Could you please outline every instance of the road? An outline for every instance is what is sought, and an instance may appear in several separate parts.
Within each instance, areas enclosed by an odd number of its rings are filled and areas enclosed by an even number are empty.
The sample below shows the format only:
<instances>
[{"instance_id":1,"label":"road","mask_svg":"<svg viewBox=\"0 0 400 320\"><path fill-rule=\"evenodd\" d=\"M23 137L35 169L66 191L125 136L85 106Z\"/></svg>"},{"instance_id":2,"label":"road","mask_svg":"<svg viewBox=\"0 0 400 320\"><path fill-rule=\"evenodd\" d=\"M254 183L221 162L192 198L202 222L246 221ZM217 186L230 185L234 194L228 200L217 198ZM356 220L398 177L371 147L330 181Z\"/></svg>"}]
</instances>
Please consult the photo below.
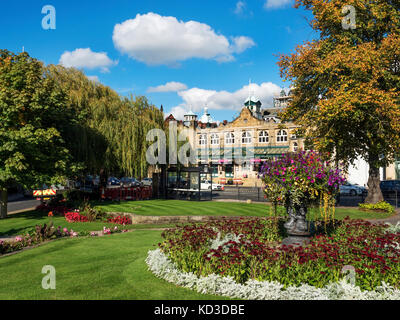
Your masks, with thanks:
<instances>
[{"instance_id":1,"label":"road","mask_svg":"<svg viewBox=\"0 0 400 320\"><path fill-rule=\"evenodd\" d=\"M25 199L21 199L14 201L9 201L8 204L8 211L9 215L11 213L34 208L40 204L40 201L30 198L23 198Z\"/></svg>"}]
</instances>

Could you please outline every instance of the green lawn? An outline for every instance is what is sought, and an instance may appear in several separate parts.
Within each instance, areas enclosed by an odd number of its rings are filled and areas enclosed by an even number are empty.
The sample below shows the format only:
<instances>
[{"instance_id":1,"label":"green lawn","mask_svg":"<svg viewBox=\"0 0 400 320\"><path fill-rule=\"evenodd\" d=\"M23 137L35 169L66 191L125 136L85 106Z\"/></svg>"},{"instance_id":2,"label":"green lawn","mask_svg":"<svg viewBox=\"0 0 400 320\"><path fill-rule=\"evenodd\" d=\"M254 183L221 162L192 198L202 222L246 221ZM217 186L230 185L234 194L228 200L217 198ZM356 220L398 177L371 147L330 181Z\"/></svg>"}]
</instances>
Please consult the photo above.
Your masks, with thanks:
<instances>
[{"instance_id":1,"label":"green lawn","mask_svg":"<svg viewBox=\"0 0 400 320\"><path fill-rule=\"evenodd\" d=\"M100 207L109 212L118 212L133 213L138 215L151 216L204 216L210 215L217 216L251 216L262 217L268 215L270 211L270 207L266 204L260 203L226 202L206 201L202 202L192 201L166 200L149 200L147 201L136 201L112 202L99 204ZM386 218L391 215L383 213L369 213L358 210L358 208L336 208L336 218L341 219L347 216L356 219L371 219ZM317 216L319 209L314 209ZM280 212L285 211L281 207Z\"/></svg>"},{"instance_id":2,"label":"green lawn","mask_svg":"<svg viewBox=\"0 0 400 320\"><path fill-rule=\"evenodd\" d=\"M143 300L160 299L176 299L180 300L199 299L221 299L221 297L202 295L188 289L177 287L157 278L147 270L147 266L144 261L149 250L153 249L156 244L161 241L160 231L148 230L144 231L136 230L132 232L101 237L65 239L54 241L33 249L18 253L14 255L0 258L0 269L3 275L8 275L0 278L0 299L139 299ZM40 286L43 276L41 272L43 265L53 265L56 270L56 290L45 290Z\"/></svg>"},{"instance_id":3,"label":"green lawn","mask_svg":"<svg viewBox=\"0 0 400 320\"><path fill-rule=\"evenodd\" d=\"M134 213L138 215L153 216L164 216L168 215L172 216L201 215L228 216L247 216L262 217L267 216L270 212L270 208L267 204L253 203L249 204L245 203L231 202L195 202L171 200L150 200L146 201L116 202L103 203L99 206L109 212L119 212ZM103 226L112 227L115 225L101 222L87 223L69 223L62 217L49 217L44 213L33 211L10 215L6 220L0 220L0 236L13 235L21 235L36 225L48 223L52 220L56 227L61 226L62 228L66 227L75 231L95 231L102 230ZM336 208L336 218L341 219L347 216L356 219L373 219L390 217L390 215L382 213L373 213L361 211L356 208ZM128 229L137 228L154 228L154 225L132 225L127 227ZM314 217L319 215L318 209L313 209L309 217ZM173 224L157 225L158 228L175 226ZM284 214L284 208L279 208L279 213Z\"/></svg>"},{"instance_id":4,"label":"green lawn","mask_svg":"<svg viewBox=\"0 0 400 320\"><path fill-rule=\"evenodd\" d=\"M65 227L70 230L72 229L77 232L84 231L98 231L102 230L104 226L109 227L117 226L114 224L100 222L84 223L68 223L64 217L49 217L44 213L36 211L27 212L9 215L7 219L0 220L0 237L10 235L8 236L25 234L28 230L38 225L48 224L51 220L56 228L59 226L63 228ZM145 225L128 225L124 227L127 229L140 229L172 227L176 224L150 225L143 224Z\"/></svg>"},{"instance_id":5,"label":"green lawn","mask_svg":"<svg viewBox=\"0 0 400 320\"><path fill-rule=\"evenodd\" d=\"M57 240L10 256L0 257L0 269L7 277L0 277L0 299L220 299L220 297L202 295L190 290L177 287L155 277L148 271L144 261L148 251L161 241L161 232L153 228L170 227L174 225L132 225L127 228L148 229L101 237L64 239ZM265 204L258 204L215 202L194 202L153 200L155 201L144 201L101 204L107 211L130 212L145 215L213 215L236 216L266 216L270 208ZM111 225L103 223L67 223L63 217L48 217L43 213L33 211L12 215L0 222L0 237L6 235L19 235L38 224L48 223L51 219L56 226L67 227L76 231L95 231ZM51 265L56 268L57 290L45 290L41 288L42 275L41 270L44 265ZM339 208L336 217L341 218L348 215L354 218L370 218L387 217L388 215L368 213L353 209Z\"/></svg>"}]
</instances>

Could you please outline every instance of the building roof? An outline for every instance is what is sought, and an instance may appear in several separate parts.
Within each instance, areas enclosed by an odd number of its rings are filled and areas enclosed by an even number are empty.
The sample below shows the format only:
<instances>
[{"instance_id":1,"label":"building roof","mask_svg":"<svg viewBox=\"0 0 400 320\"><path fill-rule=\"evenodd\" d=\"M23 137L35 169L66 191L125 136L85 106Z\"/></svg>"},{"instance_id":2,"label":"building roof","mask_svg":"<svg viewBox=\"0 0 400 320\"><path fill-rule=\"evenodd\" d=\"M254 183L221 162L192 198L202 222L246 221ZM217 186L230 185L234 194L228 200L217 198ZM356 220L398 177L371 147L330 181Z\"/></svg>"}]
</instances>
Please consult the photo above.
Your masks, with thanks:
<instances>
[{"instance_id":1,"label":"building roof","mask_svg":"<svg viewBox=\"0 0 400 320\"><path fill-rule=\"evenodd\" d=\"M189 111L184 115L187 116L198 116L191 110Z\"/></svg>"},{"instance_id":2,"label":"building roof","mask_svg":"<svg viewBox=\"0 0 400 320\"><path fill-rule=\"evenodd\" d=\"M206 106L204 109L204 113L202 116L201 115L200 122L205 123L212 123L214 122L211 116L208 112L208 108Z\"/></svg>"}]
</instances>

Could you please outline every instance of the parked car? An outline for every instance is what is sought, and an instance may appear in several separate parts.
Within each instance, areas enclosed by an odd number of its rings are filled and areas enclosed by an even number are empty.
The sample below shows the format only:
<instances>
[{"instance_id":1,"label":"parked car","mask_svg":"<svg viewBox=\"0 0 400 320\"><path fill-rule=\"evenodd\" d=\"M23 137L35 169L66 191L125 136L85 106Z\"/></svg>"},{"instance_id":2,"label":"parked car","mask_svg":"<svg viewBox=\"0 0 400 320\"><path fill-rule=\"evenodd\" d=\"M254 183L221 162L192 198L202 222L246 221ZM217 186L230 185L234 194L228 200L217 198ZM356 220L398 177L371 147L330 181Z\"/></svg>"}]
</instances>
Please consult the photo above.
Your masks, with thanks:
<instances>
[{"instance_id":1,"label":"parked car","mask_svg":"<svg viewBox=\"0 0 400 320\"><path fill-rule=\"evenodd\" d=\"M347 182L345 184L341 185L339 189L340 191L340 195L349 195L353 196L366 194L367 193L367 189L365 187L357 185L358 184L351 184Z\"/></svg>"},{"instance_id":2,"label":"parked car","mask_svg":"<svg viewBox=\"0 0 400 320\"><path fill-rule=\"evenodd\" d=\"M380 187L382 192L393 192L395 191L400 192L400 180L386 180L380 182Z\"/></svg>"},{"instance_id":3,"label":"parked car","mask_svg":"<svg viewBox=\"0 0 400 320\"><path fill-rule=\"evenodd\" d=\"M120 180L114 177L109 177L108 180L108 185L115 186L119 186L120 184Z\"/></svg>"},{"instance_id":4,"label":"parked car","mask_svg":"<svg viewBox=\"0 0 400 320\"><path fill-rule=\"evenodd\" d=\"M210 183L212 182L208 180L205 180L201 182L201 190L211 190L211 188L214 192L214 190L218 191L222 191L222 189L223 189L221 184L214 183Z\"/></svg>"},{"instance_id":5,"label":"parked car","mask_svg":"<svg viewBox=\"0 0 400 320\"><path fill-rule=\"evenodd\" d=\"M152 178L145 178L141 181L144 186L152 186Z\"/></svg>"},{"instance_id":6,"label":"parked car","mask_svg":"<svg viewBox=\"0 0 400 320\"><path fill-rule=\"evenodd\" d=\"M124 177L120 179L120 185L124 187L136 187L141 185L139 181L134 178L130 177Z\"/></svg>"}]
</instances>

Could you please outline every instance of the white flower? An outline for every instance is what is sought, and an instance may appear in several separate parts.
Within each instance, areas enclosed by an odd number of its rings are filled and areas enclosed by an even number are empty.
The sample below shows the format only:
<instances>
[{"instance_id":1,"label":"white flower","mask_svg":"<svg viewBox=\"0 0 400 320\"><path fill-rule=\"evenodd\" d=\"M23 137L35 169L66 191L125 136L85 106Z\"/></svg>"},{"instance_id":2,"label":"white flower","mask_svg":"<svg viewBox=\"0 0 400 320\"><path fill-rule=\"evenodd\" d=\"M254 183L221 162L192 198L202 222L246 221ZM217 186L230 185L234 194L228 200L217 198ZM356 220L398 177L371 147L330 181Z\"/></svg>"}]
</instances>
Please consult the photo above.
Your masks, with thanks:
<instances>
[{"instance_id":1,"label":"white flower","mask_svg":"<svg viewBox=\"0 0 400 320\"><path fill-rule=\"evenodd\" d=\"M149 252L146 260L149 270L153 272L156 276L169 282L177 285L195 290L200 293L205 294L211 294L224 296L236 299L259 300L400 300L400 291L384 283L374 291L362 291L360 287L351 285L344 279L337 283L331 283L323 288L318 288L305 284L298 287L293 286L283 289L283 285L277 282L249 280L244 284L236 283L232 277L223 277L218 275L212 274L205 277L199 277L191 273L186 273L179 270L174 263L170 261L167 257L159 248Z\"/></svg>"}]
</instances>

